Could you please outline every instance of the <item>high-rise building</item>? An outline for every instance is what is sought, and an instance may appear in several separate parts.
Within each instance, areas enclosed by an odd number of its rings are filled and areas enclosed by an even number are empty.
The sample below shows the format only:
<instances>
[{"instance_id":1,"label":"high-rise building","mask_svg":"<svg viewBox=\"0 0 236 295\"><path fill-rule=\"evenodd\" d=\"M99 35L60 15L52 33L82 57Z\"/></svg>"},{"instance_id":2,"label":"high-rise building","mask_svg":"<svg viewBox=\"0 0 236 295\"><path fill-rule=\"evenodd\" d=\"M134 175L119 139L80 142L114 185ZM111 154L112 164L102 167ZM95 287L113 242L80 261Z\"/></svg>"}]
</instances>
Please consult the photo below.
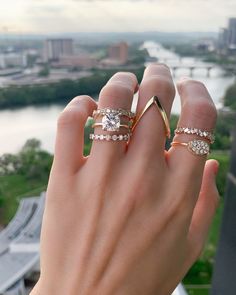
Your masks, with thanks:
<instances>
[{"instance_id":1,"label":"high-rise building","mask_svg":"<svg viewBox=\"0 0 236 295\"><path fill-rule=\"evenodd\" d=\"M226 54L229 52L233 53L236 49L236 18L230 18L228 22L228 27L226 28L222 28L219 33L218 44L218 48L220 52L221 53Z\"/></svg>"},{"instance_id":2,"label":"high-rise building","mask_svg":"<svg viewBox=\"0 0 236 295\"><path fill-rule=\"evenodd\" d=\"M231 18L229 19L228 30L228 42L229 48L236 49L236 18Z\"/></svg>"},{"instance_id":3,"label":"high-rise building","mask_svg":"<svg viewBox=\"0 0 236 295\"><path fill-rule=\"evenodd\" d=\"M63 56L73 55L73 40L71 39L47 39L44 44L44 61L54 61L59 60L60 57Z\"/></svg>"},{"instance_id":4,"label":"high-rise building","mask_svg":"<svg viewBox=\"0 0 236 295\"><path fill-rule=\"evenodd\" d=\"M121 43L111 45L108 49L108 53L109 59L118 61L121 64L125 64L127 62L128 58L128 44L125 42L119 42Z\"/></svg>"}]
</instances>

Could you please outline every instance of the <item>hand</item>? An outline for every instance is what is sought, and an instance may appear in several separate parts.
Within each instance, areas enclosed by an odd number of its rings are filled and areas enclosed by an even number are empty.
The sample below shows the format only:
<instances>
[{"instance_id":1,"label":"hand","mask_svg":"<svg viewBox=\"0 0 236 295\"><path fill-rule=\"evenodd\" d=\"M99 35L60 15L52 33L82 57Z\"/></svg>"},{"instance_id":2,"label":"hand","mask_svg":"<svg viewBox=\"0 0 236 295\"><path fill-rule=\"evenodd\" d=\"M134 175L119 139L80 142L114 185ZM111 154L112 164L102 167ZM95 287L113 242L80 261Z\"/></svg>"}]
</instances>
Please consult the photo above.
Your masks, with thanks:
<instances>
[{"instance_id":1,"label":"hand","mask_svg":"<svg viewBox=\"0 0 236 295\"><path fill-rule=\"evenodd\" d=\"M138 124L128 145L124 142L93 141L90 156L83 157L84 127L87 119L97 107L96 101L85 95L73 99L59 117L54 160L48 186L41 238L41 277L31 294L46 295L158 295L166 295L172 292L201 252L218 202L218 194L215 183L215 176L219 164L214 160L206 161L206 157L193 155L184 146L176 146L165 152L165 132L162 119L154 105L148 110ZM182 109L179 125L209 130L214 128L216 120L216 110L208 91L202 83L189 79L179 81L177 87L181 97ZM165 65L155 64L146 68L139 90L139 97L137 112L141 111L149 98L154 95L158 96L169 117L175 89L169 69ZM99 108L108 107L130 109L134 92L138 89L137 78L131 73L119 72L112 77L101 91L98 104ZM186 142L197 135L176 135L175 140ZM102 128L98 127L94 133L100 133Z\"/></svg>"}]
</instances>

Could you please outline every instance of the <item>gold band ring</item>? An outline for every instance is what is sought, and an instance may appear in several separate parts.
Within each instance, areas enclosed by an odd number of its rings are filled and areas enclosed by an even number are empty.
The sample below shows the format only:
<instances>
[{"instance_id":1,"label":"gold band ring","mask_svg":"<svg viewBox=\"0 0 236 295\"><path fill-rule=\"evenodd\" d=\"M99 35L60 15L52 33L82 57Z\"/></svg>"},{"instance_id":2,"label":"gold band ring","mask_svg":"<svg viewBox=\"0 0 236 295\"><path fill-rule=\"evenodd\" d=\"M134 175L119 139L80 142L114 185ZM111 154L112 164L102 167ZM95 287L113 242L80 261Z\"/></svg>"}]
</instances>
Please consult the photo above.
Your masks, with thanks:
<instances>
[{"instance_id":1,"label":"gold band ring","mask_svg":"<svg viewBox=\"0 0 236 295\"><path fill-rule=\"evenodd\" d=\"M104 127L104 123L97 122L99 123L94 123L92 126L92 128L96 128L95 127L101 126L103 130L107 130L105 126ZM131 128L131 126L124 124L119 124L119 128L113 130L109 130L112 131L119 131L120 126L121 127L123 127L129 129Z\"/></svg>"},{"instance_id":2,"label":"gold band ring","mask_svg":"<svg viewBox=\"0 0 236 295\"><path fill-rule=\"evenodd\" d=\"M131 112L131 111L119 108L118 109L104 108L102 109L100 109L94 110L92 115L94 118L95 119L100 115L105 116L103 115L111 114L115 114L121 116L125 116L129 118L129 119L133 119L135 117L135 113Z\"/></svg>"},{"instance_id":3,"label":"gold band ring","mask_svg":"<svg viewBox=\"0 0 236 295\"><path fill-rule=\"evenodd\" d=\"M135 118L132 128L132 133L137 124L140 120L144 114L149 108L152 104L154 104L156 105L159 112L164 123L166 135L169 139L170 137L170 130L169 121L167 117L166 113L161 104L158 97L157 96L153 96L147 103L141 113Z\"/></svg>"},{"instance_id":4,"label":"gold band ring","mask_svg":"<svg viewBox=\"0 0 236 295\"><path fill-rule=\"evenodd\" d=\"M202 140L195 139L188 142L181 142L175 141L171 143L171 146L182 146L187 147L190 152L195 155L202 156L209 154L210 150L210 146L208 142L203 140Z\"/></svg>"}]
</instances>

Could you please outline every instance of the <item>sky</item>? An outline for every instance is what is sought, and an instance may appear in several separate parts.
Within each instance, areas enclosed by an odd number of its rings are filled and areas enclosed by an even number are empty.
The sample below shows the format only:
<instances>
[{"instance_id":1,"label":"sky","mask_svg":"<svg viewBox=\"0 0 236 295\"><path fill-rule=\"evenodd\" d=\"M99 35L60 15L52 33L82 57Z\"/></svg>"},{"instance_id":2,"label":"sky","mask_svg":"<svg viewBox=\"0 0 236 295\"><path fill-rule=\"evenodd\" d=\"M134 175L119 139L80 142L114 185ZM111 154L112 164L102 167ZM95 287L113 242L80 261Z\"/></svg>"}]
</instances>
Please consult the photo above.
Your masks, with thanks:
<instances>
[{"instance_id":1,"label":"sky","mask_svg":"<svg viewBox=\"0 0 236 295\"><path fill-rule=\"evenodd\" d=\"M161 31L166 32L175 31L213 31L217 32L219 28L227 25L227 18L236 16L236 0L86 0L0 0L0 33L6 32L13 33L42 33L87 32L118 32L135 31L139 32L148 31Z\"/></svg>"}]
</instances>

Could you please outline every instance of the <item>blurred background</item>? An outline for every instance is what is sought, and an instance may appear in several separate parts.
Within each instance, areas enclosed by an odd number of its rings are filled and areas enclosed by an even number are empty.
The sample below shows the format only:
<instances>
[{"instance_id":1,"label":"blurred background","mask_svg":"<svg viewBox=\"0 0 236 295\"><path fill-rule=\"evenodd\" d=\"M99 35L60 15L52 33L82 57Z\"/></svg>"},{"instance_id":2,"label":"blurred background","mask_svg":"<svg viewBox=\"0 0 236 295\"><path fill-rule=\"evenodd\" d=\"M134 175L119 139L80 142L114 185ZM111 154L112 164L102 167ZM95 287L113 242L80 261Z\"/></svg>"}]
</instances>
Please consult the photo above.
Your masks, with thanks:
<instances>
[{"instance_id":1,"label":"blurred background","mask_svg":"<svg viewBox=\"0 0 236 295\"><path fill-rule=\"evenodd\" d=\"M206 0L181 0L177 2L172 0L56 0L8 0L0 3L0 294L26 294L37 280L39 255L38 246L45 191L53 155L57 117L69 100L78 95L87 94L97 99L100 90L111 76L118 71L130 71L135 73L140 83L145 67L154 62L164 62L170 67L175 81L184 76L189 76L204 82L217 106L219 117L216 129L216 139L209 157L217 159L220 163L220 170L216 180L222 198L204 252L185 277L183 283L188 294L201 295L209 294L211 286L215 257L225 201L226 178L229 168L236 117L236 1ZM173 106L171 120L172 135L180 113L180 101L177 93ZM89 153L91 143L88 136L91 130L91 121L88 120L85 131L85 156Z\"/></svg>"}]
</instances>

